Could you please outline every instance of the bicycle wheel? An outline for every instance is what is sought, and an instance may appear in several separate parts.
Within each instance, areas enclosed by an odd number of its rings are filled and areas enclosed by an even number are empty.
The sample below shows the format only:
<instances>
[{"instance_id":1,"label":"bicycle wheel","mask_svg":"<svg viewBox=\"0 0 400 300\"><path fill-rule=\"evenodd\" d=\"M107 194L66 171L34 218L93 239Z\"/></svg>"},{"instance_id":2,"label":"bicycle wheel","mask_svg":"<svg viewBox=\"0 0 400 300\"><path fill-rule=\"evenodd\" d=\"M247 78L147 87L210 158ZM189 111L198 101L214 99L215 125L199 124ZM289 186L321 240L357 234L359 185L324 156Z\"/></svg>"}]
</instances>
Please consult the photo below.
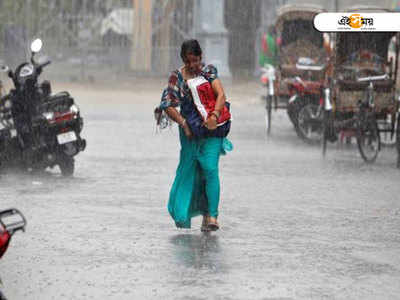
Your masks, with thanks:
<instances>
[{"instance_id":1,"label":"bicycle wheel","mask_svg":"<svg viewBox=\"0 0 400 300\"><path fill-rule=\"evenodd\" d=\"M373 163L376 159L379 152L380 146L380 141L378 129L376 119L373 117L369 117L365 118L361 118L357 123L357 142L360 154L366 163Z\"/></svg>"}]
</instances>

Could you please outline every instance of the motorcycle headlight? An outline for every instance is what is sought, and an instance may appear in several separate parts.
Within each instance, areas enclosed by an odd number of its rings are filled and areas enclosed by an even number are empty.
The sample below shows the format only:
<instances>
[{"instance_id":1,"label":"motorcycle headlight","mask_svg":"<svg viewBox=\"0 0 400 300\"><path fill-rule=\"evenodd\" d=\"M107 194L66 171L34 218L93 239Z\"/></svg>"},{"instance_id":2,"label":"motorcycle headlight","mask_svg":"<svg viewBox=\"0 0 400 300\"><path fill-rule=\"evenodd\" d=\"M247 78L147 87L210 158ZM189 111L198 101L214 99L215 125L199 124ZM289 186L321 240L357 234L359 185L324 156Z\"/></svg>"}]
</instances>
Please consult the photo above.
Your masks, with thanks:
<instances>
[{"instance_id":1,"label":"motorcycle headlight","mask_svg":"<svg viewBox=\"0 0 400 300\"><path fill-rule=\"evenodd\" d=\"M76 114L78 114L80 110L78 106L79 105L73 104L70 108L71 113Z\"/></svg>"},{"instance_id":2,"label":"motorcycle headlight","mask_svg":"<svg viewBox=\"0 0 400 300\"><path fill-rule=\"evenodd\" d=\"M54 119L54 113L52 112L45 112L44 114L43 112L43 116L47 119L46 120L50 121Z\"/></svg>"},{"instance_id":3,"label":"motorcycle headlight","mask_svg":"<svg viewBox=\"0 0 400 300\"><path fill-rule=\"evenodd\" d=\"M29 64L25 65L25 66L21 68L19 75L21 77L25 77L29 76L33 74L34 68L32 64Z\"/></svg>"}]
</instances>

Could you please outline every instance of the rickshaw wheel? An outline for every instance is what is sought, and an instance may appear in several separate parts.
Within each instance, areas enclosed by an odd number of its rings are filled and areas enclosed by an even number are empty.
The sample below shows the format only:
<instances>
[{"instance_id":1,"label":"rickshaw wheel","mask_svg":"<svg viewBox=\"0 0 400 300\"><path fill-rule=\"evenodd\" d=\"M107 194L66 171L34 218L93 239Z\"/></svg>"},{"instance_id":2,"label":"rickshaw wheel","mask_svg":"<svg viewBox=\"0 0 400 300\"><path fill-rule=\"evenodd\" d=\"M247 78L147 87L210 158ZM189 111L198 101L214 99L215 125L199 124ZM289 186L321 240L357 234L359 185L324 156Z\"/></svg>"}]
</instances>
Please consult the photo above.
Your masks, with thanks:
<instances>
[{"instance_id":1,"label":"rickshaw wheel","mask_svg":"<svg viewBox=\"0 0 400 300\"><path fill-rule=\"evenodd\" d=\"M266 121L267 131L267 135L270 135L271 129L271 124L272 106L272 96L268 95L267 94L266 103L266 108L267 112Z\"/></svg>"},{"instance_id":2,"label":"rickshaw wheel","mask_svg":"<svg viewBox=\"0 0 400 300\"><path fill-rule=\"evenodd\" d=\"M380 141L378 129L377 124L375 118L367 118L358 122L357 135L357 142L360 153L362 157L366 163L372 163L376 160L380 147Z\"/></svg>"}]
</instances>

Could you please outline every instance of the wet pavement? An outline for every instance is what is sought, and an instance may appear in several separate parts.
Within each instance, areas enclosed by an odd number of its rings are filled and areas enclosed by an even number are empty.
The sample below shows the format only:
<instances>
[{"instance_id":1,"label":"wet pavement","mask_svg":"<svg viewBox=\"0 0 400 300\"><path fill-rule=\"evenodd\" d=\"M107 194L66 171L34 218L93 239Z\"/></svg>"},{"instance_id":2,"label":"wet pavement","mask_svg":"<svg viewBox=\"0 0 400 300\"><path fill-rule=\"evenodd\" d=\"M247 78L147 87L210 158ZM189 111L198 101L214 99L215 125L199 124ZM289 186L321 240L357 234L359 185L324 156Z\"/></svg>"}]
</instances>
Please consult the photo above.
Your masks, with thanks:
<instances>
[{"instance_id":1,"label":"wet pavement","mask_svg":"<svg viewBox=\"0 0 400 300\"><path fill-rule=\"evenodd\" d=\"M53 90L68 89L80 106L85 120L83 135L88 141L87 150L77 156L75 177L62 178L57 168L41 175L11 174L0 178L1 208L17 207L26 215L28 222L27 232L15 235L9 250L0 263L0 273L9 299L314 299L400 299L400 171L395 168L396 154L393 148L383 149L374 165L363 164L355 144L348 146L330 145L326 159L322 159L320 147L306 145L297 138L284 111L273 112L272 135L267 138L265 132L263 104L260 99L260 87L254 82L225 86L231 102L234 119L230 138L236 149L220 160L222 190L220 217L221 231L209 234L200 234L200 218L195 218L191 230L177 230L166 210L168 195L178 161L179 148L176 127L155 135L152 110L158 101L164 82L157 79L149 83L140 82L109 88L101 86L57 85Z\"/></svg>"}]
</instances>

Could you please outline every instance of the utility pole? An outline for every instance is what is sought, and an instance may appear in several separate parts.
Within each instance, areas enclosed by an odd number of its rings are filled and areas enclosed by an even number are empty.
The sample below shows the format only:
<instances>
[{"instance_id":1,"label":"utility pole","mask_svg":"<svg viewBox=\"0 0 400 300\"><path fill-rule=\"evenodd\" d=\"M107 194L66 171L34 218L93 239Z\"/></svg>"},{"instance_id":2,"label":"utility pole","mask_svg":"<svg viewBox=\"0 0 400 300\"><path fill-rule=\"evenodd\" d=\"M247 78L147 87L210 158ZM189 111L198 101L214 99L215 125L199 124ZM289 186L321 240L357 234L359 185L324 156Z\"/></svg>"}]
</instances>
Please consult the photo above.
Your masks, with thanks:
<instances>
[{"instance_id":1,"label":"utility pole","mask_svg":"<svg viewBox=\"0 0 400 300\"><path fill-rule=\"evenodd\" d=\"M224 0L195 0L196 2L195 7L197 11L193 12L197 15L195 16L196 35L202 47L205 56L204 60L208 63L216 65L216 66L221 77L232 77L228 63L228 32L224 24Z\"/></svg>"}]
</instances>

